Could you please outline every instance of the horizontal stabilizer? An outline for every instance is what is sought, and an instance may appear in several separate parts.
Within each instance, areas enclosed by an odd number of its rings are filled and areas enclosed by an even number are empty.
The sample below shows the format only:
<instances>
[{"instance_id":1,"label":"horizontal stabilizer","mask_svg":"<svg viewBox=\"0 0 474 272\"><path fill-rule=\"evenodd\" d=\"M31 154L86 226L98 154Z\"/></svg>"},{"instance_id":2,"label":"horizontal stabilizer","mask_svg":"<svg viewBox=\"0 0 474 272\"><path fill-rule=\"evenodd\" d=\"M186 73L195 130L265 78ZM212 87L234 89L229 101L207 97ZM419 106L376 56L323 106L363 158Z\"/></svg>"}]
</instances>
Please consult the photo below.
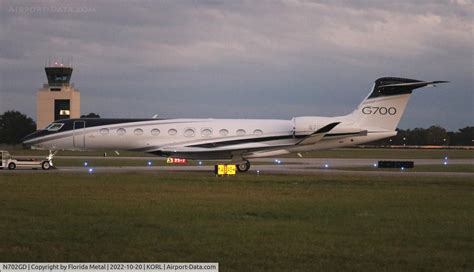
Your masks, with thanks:
<instances>
[{"instance_id":1,"label":"horizontal stabilizer","mask_svg":"<svg viewBox=\"0 0 474 272\"><path fill-rule=\"evenodd\" d=\"M335 123L331 123L319 129L310 135L306 137L297 143L297 145L309 145L314 144L318 142L330 131L339 124L341 123L339 122L333 122Z\"/></svg>"},{"instance_id":2,"label":"horizontal stabilizer","mask_svg":"<svg viewBox=\"0 0 474 272\"><path fill-rule=\"evenodd\" d=\"M432 87L440 83L447 83L450 81L424 81L412 79L391 77L383 77L385 78L380 78L375 81L375 84L371 94L368 97L368 99L380 97L384 97L396 95L411 94L414 89L416 89L428 86Z\"/></svg>"},{"instance_id":3,"label":"horizontal stabilizer","mask_svg":"<svg viewBox=\"0 0 474 272\"><path fill-rule=\"evenodd\" d=\"M409 87L410 89L414 89L423 87L428 86L435 86L436 84L443 83L449 83L449 81L421 81L419 82L401 83L393 84L381 85L378 87Z\"/></svg>"}]
</instances>

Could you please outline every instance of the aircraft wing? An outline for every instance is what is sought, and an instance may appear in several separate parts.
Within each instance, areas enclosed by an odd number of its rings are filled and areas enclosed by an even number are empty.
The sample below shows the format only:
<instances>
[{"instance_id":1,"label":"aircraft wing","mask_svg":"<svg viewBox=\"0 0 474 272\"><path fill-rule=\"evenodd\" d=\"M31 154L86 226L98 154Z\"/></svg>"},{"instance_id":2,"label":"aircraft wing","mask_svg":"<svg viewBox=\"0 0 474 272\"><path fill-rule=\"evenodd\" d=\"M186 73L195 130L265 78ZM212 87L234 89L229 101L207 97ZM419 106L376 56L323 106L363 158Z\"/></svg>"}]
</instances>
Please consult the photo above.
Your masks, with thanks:
<instances>
[{"instance_id":1,"label":"aircraft wing","mask_svg":"<svg viewBox=\"0 0 474 272\"><path fill-rule=\"evenodd\" d=\"M196 147L177 146L173 146L163 147L152 151L150 150L145 152L147 152L159 155L172 156L180 156L192 158L193 157L207 157L211 158L217 155L222 156L222 154L226 154L231 157L237 154L242 154L246 153L266 150L281 149L293 146L293 144L283 143L276 143L272 144L262 143L246 143L244 144L240 144L224 146L210 148Z\"/></svg>"},{"instance_id":2,"label":"aircraft wing","mask_svg":"<svg viewBox=\"0 0 474 272\"><path fill-rule=\"evenodd\" d=\"M335 123L331 123L319 129L310 135L297 142L297 145L309 145L314 144L318 142L330 131L336 126L341 123L339 122L333 122Z\"/></svg>"}]
</instances>

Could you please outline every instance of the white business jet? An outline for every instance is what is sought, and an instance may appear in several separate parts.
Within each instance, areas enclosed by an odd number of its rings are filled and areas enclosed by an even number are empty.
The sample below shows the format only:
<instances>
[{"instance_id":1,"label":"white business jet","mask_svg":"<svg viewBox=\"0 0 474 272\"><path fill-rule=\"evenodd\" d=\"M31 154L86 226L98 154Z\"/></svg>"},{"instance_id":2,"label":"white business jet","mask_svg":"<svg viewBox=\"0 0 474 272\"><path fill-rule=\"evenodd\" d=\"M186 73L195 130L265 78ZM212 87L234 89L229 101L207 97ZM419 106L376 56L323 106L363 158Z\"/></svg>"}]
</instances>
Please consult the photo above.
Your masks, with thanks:
<instances>
[{"instance_id":1,"label":"white business jet","mask_svg":"<svg viewBox=\"0 0 474 272\"><path fill-rule=\"evenodd\" d=\"M423 81L403 78L385 77L376 80L370 93L354 111L348 115L333 117L323 117L311 116L295 117L290 120L254 119L120 119L88 118L57 120L46 127L27 136L22 141L33 148L50 150L50 154L62 150L124 150L145 152L161 156L180 158L206 160L229 160L237 165L239 172L249 171L251 158L276 156L293 152L304 152L350 146L392 137L398 134L395 130L401 118L413 89L448 82L446 81Z\"/></svg>"}]
</instances>

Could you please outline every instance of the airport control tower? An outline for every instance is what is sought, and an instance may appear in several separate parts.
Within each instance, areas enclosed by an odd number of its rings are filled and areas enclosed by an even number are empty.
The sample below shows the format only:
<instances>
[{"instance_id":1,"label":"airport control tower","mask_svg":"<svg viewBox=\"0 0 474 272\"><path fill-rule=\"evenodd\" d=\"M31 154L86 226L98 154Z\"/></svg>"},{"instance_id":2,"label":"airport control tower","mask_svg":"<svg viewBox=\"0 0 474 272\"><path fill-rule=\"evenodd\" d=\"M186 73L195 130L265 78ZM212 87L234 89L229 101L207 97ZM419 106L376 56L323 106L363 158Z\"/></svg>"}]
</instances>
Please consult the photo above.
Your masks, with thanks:
<instances>
[{"instance_id":1,"label":"airport control tower","mask_svg":"<svg viewBox=\"0 0 474 272\"><path fill-rule=\"evenodd\" d=\"M37 114L36 118L37 122L37 129L42 129L55 120L73 118L80 118L80 93L70 82L73 69L70 65L65 65L59 62L53 62L45 67L45 70L48 82L37 92Z\"/></svg>"}]
</instances>

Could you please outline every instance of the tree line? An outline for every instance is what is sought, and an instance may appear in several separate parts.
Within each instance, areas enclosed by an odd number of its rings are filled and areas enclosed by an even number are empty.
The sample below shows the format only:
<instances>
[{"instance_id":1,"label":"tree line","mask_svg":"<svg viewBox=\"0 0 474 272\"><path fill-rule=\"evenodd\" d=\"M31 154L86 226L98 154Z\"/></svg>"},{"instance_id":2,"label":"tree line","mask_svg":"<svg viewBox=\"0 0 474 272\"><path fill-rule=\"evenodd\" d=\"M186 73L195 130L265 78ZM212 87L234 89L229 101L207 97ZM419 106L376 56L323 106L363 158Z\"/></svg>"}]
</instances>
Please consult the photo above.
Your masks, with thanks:
<instances>
[{"instance_id":1,"label":"tree line","mask_svg":"<svg viewBox=\"0 0 474 272\"><path fill-rule=\"evenodd\" d=\"M448 146L470 146L474 145L474 126L465 127L453 132L447 130L439 126L432 126L428 128L417 128L404 130L402 129L397 129L398 133L397 136L372 143L374 145L425 145ZM17 111L7 111L0 115L0 143L5 144L19 144L22 138L36 130L36 124L33 119ZM89 114L80 116L83 118L100 118L99 114L90 113Z\"/></svg>"},{"instance_id":2,"label":"tree line","mask_svg":"<svg viewBox=\"0 0 474 272\"><path fill-rule=\"evenodd\" d=\"M419 146L470 146L474 145L474 126L470 126L462 128L457 131L447 131L446 129L439 126L431 126L428 128L418 128L402 130L404 129L397 129L398 132L396 136L391 138L385 139L372 143L374 145L396 145Z\"/></svg>"}]
</instances>

